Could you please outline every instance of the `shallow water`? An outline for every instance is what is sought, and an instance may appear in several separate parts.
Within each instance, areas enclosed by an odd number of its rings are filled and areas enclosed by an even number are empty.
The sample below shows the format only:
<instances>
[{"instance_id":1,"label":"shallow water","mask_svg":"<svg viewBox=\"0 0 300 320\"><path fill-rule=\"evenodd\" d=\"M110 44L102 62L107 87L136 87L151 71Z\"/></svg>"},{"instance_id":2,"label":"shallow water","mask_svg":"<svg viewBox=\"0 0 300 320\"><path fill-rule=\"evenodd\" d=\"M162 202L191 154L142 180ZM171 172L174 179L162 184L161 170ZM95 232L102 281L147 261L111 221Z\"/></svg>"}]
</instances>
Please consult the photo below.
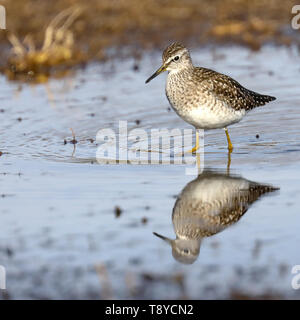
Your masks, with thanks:
<instances>
[{"instance_id":1,"label":"shallow water","mask_svg":"<svg viewBox=\"0 0 300 320\"><path fill-rule=\"evenodd\" d=\"M104 128L112 128L117 131L120 119L128 121L128 129L142 128L150 132L150 128L189 128L169 107L164 94L164 74L145 86L144 81L160 64L160 54L149 55L142 60L137 71L133 70L134 61L126 60L104 65L92 65L63 80L52 80L46 85L34 86L7 82L4 76L0 78L1 123L0 166L1 195L0 217L2 228L0 236L0 265L5 266L7 274L6 290L2 290L2 298L232 298L243 295L273 297L299 298L300 291L292 288L292 267L300 263L299 247L300 133L299 54L293 49L267 47L256 53L238 47L213 49L203 48L192 52L194 63L228 74L252 90L276 96L277 100L248 114L245 120L229 128L234 148L231 158L231 175L277 187L279 191L266 194L254 201L239 220L216 234L202 239L199 255L193 264L186 265L174 260L169 244L154 236L153 232L175 239L171 213L177 196L196 176L186 175L186 165L133 165L128 164L108 165L98 164L96 160L97 144L95 140L97 131ZM226 136L221 129L205 132L205 146L204 165L220 174L227 168ZM72 138L71 127L74 131L78 142L75 146L69 142ZM146 141L142 141L142 150L149 150ZM122 209L119 217L115 212L116 205Z\"/></svg>"}]
</instances>

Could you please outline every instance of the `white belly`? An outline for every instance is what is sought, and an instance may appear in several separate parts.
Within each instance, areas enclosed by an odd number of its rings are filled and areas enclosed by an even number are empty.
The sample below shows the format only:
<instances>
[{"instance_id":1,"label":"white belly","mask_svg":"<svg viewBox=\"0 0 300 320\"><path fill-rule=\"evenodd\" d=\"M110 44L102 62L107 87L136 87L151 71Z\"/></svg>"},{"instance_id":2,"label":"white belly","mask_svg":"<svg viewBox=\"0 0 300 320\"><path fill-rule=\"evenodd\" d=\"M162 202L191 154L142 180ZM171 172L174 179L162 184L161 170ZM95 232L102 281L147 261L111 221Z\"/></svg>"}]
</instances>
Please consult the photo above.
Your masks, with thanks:
<instances>
[{"instance_id":1,"label":"white belly","mask_svg":"<svg viewBox=\"0 0 300 320\"><path fill-rule=\"evenodd\" d=\"M210 109L212 108L203 107L193 108L184 112L179 112L175 110L178 114L184 120L194 126L198 129L207 129L205 130L212 129L223 128L240 121L246 113L244 110L236 111L227 107Z\"/></svg>"}]
</instances>

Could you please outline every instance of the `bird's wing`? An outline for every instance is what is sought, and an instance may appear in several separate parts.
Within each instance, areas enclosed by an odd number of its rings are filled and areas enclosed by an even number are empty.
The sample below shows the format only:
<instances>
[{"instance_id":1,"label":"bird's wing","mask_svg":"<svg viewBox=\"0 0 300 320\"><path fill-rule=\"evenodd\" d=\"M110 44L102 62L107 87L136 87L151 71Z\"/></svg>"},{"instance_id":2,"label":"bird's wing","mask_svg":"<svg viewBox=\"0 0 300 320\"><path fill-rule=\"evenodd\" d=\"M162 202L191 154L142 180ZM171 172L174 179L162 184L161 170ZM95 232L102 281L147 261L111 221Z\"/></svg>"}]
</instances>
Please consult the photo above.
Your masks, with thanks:
<instances>
[{"instance_id":1,"label":"bird's wing","mask_svg":"<svg viewBox=\"0 0 300 320\"><path fill-rule=\"evenodd\" d=\"M219 232L238 221L247 211L249 207L263 195L279 189L270 185L253 182L242 178L234 177L230 177L220 174L206 174L204 178L200 176L191 182L185 187L174 205L172 218L176 232L180 232L191 238L204 237L210 236Z\"/></svg>"},{"instance_id":2,"label":"bird's wing","mask_svg":"<svg viewBox=\"0 0 300 320\"><path fill-rule=\"evenodd\" d=\"M247 89L240 84L235 80L230 77L212 70L204 68L195 68L195 73L201 83L201 87L208 92L210 92L217 99L221 101L226 101L228 105L232 108L236 110L244 110L248 111L256 107L265 105L268 102L275 100L276 98L272 96L264 95L255 92Z\"/></svg>"}]
</instances>

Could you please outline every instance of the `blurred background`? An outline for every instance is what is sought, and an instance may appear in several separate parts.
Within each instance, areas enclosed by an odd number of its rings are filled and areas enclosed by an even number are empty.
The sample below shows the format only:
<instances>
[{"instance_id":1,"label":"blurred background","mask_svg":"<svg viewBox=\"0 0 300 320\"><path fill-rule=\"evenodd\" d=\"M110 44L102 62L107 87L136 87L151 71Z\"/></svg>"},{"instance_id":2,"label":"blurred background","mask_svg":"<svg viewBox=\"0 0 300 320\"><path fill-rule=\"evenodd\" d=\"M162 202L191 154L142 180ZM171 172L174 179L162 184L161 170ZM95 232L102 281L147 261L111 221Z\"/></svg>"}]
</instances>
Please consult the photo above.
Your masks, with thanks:
<instances>
[{"instance_id":1,"label":"blurred background","mask_svg":"<svg viewBox=\"0 0 300 320\"><path fill-rule=\"evenodd\" d=\"M102 60L128 53L138 59L144 50L156 48L162 49L172 40L183 41L190 46L196 46L216 43L229 44L241 44L247 46L253 50L259 50L263 44L268 43L289 45L300 42L297 32L290 27L292 17L291 8L298 1L288 0L284 1L278 0L189 0L185 1L175 0L55 0L51 1L35 0L4 0L0 2L7 9L7 32L0 31L1 59L1 68L10 78L15 79L16 75L30 72L48 74L59 65L60 69L82 64L92 60ZM40 76L39 81L46 80Z\"/></svg>"},{"instance_id":2,"label":"blurred background","mask_svg":"<svg viewBox=\"0 0 300 320\"><path fill-rule=\"evenodd\" d=\"M299 242L300 206L300 124L299 58L300 30L291 28L292 8L298 1L282 0L56 0L0 0L0 4L6 8L6 30L0 30L0 262L7 270L7 290L0 290L0 299L179 299L300 299L300 290L294 290L291 284L293 266L300 264ZM205 168L214 172L202 187L219 180L226 185L237 178L241 184L273 186L268 194L244 195L241 202L234 198L221 217L234 216L231 224L212 226L213 234L205 230L197 236L196 255L193 249L189 265L168 245L176 241L163 241L152 232L170 239L176 239L176 217L171 216L179 194L188 186L194 186L199 194L202 178L185 174L187 165L172 164L142 165L133 164L128 157L140 153L170 158L167 149L154 150L145 139L138 142L130 141L127 152L117 165L105 164L96 155L100 142L96 139L99 129L110 128L118 135L119 121L127 121L128 133L133 129L143 129L150 135L152 129L192 129L172 111L164 94L166 73L146 85L145 80L160 66L162 50L174 40L189 46L194 65L212 69L230 76L249 89L277 97L276 101L252 111L242 121L229 128L234 148L231 158L230 176L227 170L228 156L224 130L205 131ZM238 208L244 208L243 215L235 217ZM191 230L202 230L196 223ZM217 192L215 204L222 194ZM185 221L191 224L188 214Z\"/></svg>"}]
</instances>

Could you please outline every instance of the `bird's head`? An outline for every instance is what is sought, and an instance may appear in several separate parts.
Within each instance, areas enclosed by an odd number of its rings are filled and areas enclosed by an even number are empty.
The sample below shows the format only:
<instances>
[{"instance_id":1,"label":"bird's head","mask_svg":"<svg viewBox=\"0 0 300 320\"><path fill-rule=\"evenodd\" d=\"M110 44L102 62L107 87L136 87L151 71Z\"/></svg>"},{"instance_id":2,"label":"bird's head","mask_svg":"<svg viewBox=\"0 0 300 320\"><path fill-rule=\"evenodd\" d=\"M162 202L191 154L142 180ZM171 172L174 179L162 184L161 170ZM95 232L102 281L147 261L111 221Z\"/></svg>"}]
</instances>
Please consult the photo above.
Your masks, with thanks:
<instances>
[{"instance_id":1,"label":"bird's head","mask_svg":"<svg viewBox=\"0 0 300 320\"><path fill-rule=\"evenodd\" d=\"M146 80L146 83L150 82L153 79L161 73L165 71L174 72L176 72L192 67L192 63L188 49L181 44L177 42L174 42L165 49L162 56L163 63L161 67L150 77Z\"/></svg>"},{"instance_id":2,"label":"bird's head","mask_svg":"<svg viewBox=\"0 0 300 320\"><path fill-rule=\"evenodd\" d=\"M174 259L181 263L186 264L191 264L195 262L198 257L200 252L201 240L193 239L184 239L178 238L173 240L154 232L153 234L168 243L172 248L172 255Z\"/></svg>"}]
</instances>

